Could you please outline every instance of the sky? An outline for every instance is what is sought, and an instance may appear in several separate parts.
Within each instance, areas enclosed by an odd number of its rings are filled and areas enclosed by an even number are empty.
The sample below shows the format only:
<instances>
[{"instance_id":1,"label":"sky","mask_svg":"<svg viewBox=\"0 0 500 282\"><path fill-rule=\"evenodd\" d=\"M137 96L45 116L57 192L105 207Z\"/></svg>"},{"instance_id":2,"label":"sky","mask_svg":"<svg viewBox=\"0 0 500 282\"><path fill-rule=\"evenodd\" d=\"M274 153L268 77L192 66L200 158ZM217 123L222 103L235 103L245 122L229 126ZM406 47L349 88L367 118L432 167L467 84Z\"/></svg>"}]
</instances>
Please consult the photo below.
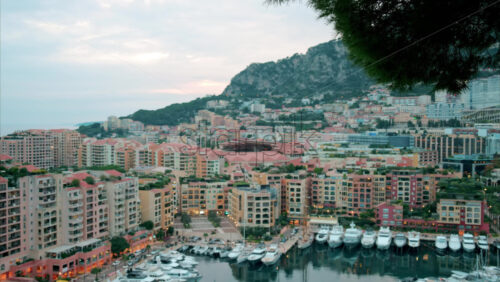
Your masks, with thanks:
<instances>
[{"instance_id":1,"label":"sky","mask_svg":"<svg viewBox=\"0 0 500 282\"><path fill-rule=\"evenodd\" d=\"M309 47L333 39L335 35L334 29L323 20L319 20L316 13L303 0L282 6L267 5L263 0L46 0L1 1L0 22L0 131L2 135L21 129L72 127L79 123L105 120L109 115L124 116L141 109L157 109L173 103L183 102L210 94L220 94L233 76L252 63L276 60L307 51Z\"/></svg>"}]
</instances>

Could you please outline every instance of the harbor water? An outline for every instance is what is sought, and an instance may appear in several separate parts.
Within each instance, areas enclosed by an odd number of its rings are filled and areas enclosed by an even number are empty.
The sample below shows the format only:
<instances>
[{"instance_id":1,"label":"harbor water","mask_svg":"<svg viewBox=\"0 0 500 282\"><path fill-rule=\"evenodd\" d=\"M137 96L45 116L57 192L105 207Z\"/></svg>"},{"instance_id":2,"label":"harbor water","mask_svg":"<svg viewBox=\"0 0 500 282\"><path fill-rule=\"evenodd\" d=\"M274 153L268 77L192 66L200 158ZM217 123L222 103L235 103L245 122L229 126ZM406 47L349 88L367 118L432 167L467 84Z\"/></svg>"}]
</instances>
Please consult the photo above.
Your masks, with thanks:
<instances>
[{"instance_id":1,"label":"harbor water","mask_svg":"<svg viewBox=\"0 0 500 282\"><path fill-rule=\"evenodd\" d=\"M282 256L280 260L275 266L269 267L261 264L254 266L247 263L239 264L203 256L196 256L199 263L197 268L202 276L202 281L300 281L399 281L404 278L413 277L423 278L428 277L450 277L452 269L467 272L476 270L478 254L458 253L437 254L433 248L423 245L415 251L391 249L386 251L358 248L350 250L343 248L332 249L325 245L313 244L310 248L301 250L294 246L287 254ZM488 265L497 265L496 249L492 249L483 261Z\"/></svg>"}]
</instances>

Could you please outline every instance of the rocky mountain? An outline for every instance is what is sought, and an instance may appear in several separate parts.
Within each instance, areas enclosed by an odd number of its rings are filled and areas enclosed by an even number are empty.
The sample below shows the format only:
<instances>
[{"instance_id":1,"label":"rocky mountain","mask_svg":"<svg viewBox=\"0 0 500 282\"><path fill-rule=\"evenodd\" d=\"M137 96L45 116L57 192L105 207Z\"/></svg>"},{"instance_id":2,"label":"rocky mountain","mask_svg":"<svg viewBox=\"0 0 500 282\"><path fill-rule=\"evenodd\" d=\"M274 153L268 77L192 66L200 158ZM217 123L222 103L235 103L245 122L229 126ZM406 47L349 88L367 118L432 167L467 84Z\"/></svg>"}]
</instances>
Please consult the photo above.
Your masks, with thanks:
<instances>
[{"instance_id":1,"label":"rocky mountain","mask_svg":"<svg viewBox=\"0 0 500 282\"><path fill-rule=\"evenodd\" d=\"M272 95L282 95L290 97L306 97L321 94L335 94L339 96L358 96L374 83L359 66L355 66L347 57L347 51L340 40L333 40L310 48L305 54L296 54L290 57L275 62L257 63L252 64L233 78L222 94L226 96L265 97Z\"/></svg>"},{"instance_id":2,"label":"rocky mountain","mask_svg":"<svg viewBox=\"0 0 500 282\"><path fill-rule=\"evenodd\" d=\"M359 66L355 66L347 57L347 52L341 41L333 40L310 48L305 54L296 54L290 57L273 62L259 63L252 64L233 78L222 94L198 99L183 104L173 104L157 110L140 110L127 117L147 124L160 125L164 124L175 125L184 122L190 122L198 110L203 109L207 101L217 99L225 99L230 100L237 97L238 101L260 97L265 98L275 98L279 96L282 101L285 97L294 99L311 97L320 94L327 94L330 102L337 98L346 98L360 96L374 83Z\"/></svg>"}]
</instances>

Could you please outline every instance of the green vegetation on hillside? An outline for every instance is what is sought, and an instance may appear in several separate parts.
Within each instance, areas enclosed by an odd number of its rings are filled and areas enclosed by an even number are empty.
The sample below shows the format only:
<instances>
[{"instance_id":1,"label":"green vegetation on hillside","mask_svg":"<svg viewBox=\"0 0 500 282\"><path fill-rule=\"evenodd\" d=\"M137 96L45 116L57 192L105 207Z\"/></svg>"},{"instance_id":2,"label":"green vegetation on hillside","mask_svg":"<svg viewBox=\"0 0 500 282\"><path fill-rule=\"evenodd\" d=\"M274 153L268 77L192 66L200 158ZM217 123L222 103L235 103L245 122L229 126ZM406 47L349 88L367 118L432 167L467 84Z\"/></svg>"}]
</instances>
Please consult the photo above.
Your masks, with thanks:
<instances>
[{"instance_id":1,"label":"green vegetation on hillside","mask_svg":"<svg viewBox=\"0 0 500 282\"><path fill-rule=\"evenodd\" d=\"M83 134L89 137L106 138L115 136L116 137L124 137L128 136L128 130L124 129L118 129L107 131L106 132L100 123L92 123L94 124L86 125L82 125L76 130L81 134Z\"/></svg>"},{"instance_id":2,"label":"green vegetation on hillside","mask_svg":"<svg viewBox=\"0 0 500 282\"><path fill-rule=\"evenodd\" d=\"M192 101L184 103L179 103L173 104L157 110L140 110L127 117L132 119L138 121L151 125L169 125L173 126L182 123L187 123L192 122L193 118L199 110L205 109L207 102L211 100L220 99L215 96L206 96L208 97L198 98Z\"/></svg>"}]
</instances>

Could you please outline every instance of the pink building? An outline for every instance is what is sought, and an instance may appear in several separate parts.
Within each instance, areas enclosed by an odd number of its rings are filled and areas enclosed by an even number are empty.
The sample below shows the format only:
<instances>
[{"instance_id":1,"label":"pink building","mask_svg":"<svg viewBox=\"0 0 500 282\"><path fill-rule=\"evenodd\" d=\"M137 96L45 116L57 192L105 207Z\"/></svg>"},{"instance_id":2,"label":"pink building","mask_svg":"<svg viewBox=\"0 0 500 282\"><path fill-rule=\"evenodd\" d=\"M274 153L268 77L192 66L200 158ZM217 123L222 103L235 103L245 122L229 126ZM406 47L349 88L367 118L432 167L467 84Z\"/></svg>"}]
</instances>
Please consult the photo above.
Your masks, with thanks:
<instances>
[{"instance_id":1,"label":"pink building","mask_svg":"<svg viewBox=\"0 0 500 282\"><path fill-rule=\"evenodd\" d=\"M75 244L59 246L46 251L45 258L38 260L34 260L18 265L13 265L8 272L1 274L0 281L11 277L15 277L17 273L29 277L38 277L47 278L51 280L55 280L59 277L66 278L71 278L77 275L86 273L89 274L94 267L101 267L105 264L111 262L111 246L108 242L104 243L97 239L92 239Z\"/></svg>"},{"instance_id":2,"label":"pink building","mask_svg":"<svg viewBox=\"0 0 500 282\"><path fill-rule=\"evenodd\" d=\"M377 223L379 226L402 227L403 225L403 206L399 205L392 205L385 202L384 203L380 203L377 207L375 211L376 215Z\"/></svg>"}]
</instances>

